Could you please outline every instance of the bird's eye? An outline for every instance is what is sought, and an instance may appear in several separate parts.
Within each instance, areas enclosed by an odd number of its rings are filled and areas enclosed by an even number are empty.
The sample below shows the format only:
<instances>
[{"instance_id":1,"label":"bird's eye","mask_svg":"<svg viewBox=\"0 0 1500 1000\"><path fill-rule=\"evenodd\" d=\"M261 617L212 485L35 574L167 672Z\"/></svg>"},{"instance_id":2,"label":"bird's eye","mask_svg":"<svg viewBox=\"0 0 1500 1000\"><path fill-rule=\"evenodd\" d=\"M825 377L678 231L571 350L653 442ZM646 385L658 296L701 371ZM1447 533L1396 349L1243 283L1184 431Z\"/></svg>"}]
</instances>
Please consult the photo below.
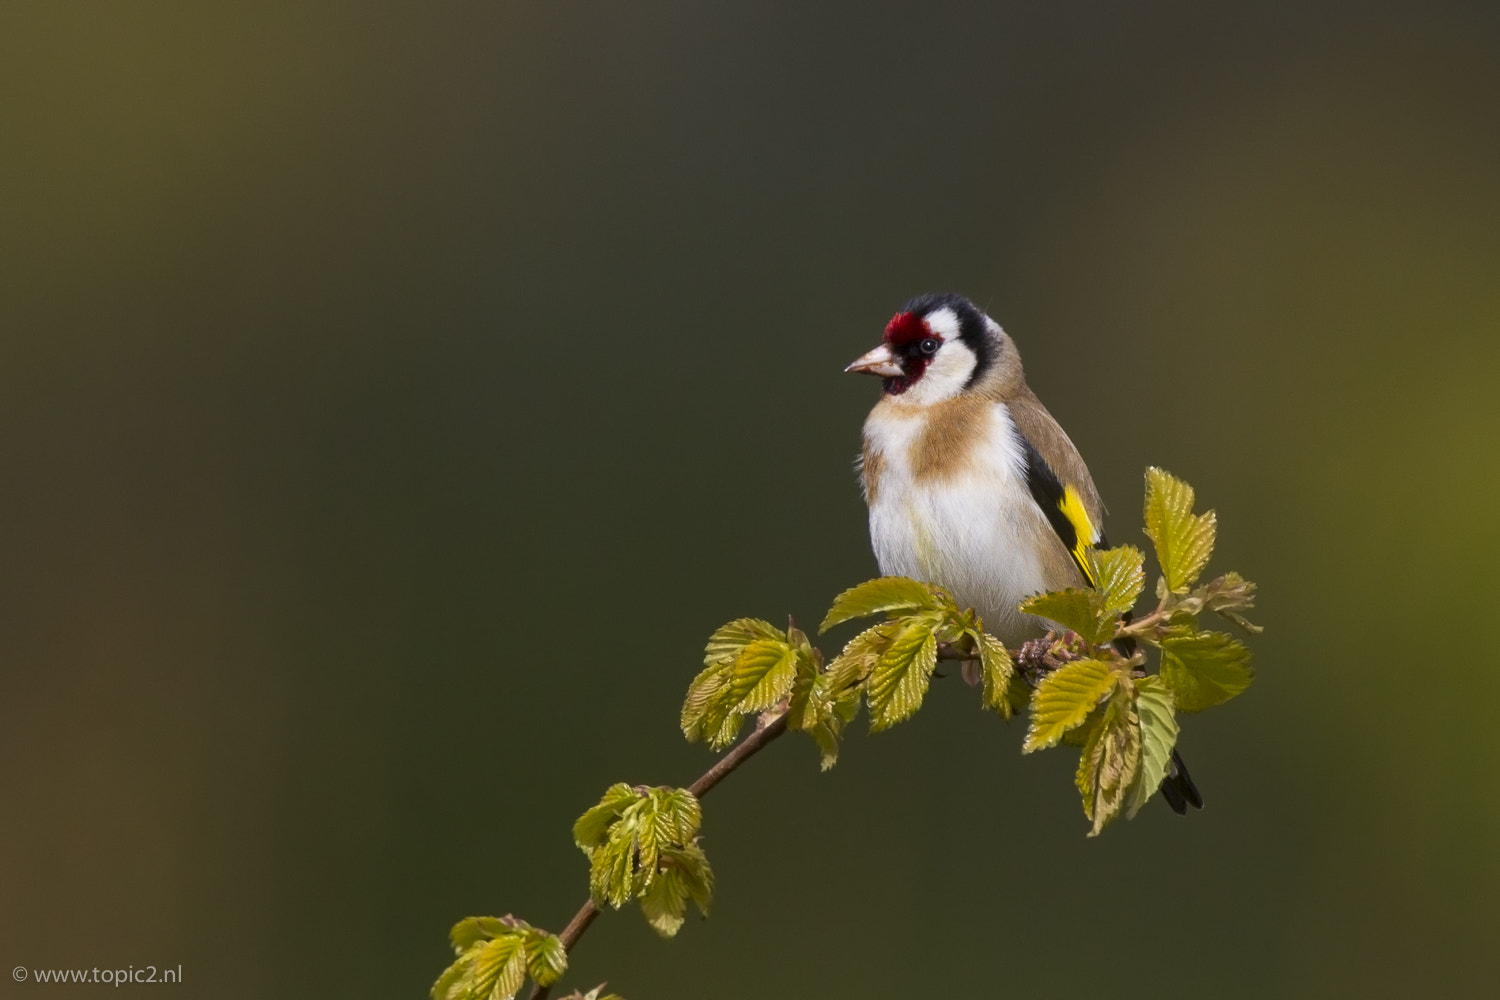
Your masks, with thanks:
<instances>
[{"instance_id":1,"label":"bird's eye","mask_svg":"<svg viewBox=\"0 0 1500 1000\"><path fill-rule=\"evenodd\" d=\"M935 354L941 345L941 341L936 338L925 338L918 345L920 353L926 356L931 356Z\"/></svg>"}]
</instances>

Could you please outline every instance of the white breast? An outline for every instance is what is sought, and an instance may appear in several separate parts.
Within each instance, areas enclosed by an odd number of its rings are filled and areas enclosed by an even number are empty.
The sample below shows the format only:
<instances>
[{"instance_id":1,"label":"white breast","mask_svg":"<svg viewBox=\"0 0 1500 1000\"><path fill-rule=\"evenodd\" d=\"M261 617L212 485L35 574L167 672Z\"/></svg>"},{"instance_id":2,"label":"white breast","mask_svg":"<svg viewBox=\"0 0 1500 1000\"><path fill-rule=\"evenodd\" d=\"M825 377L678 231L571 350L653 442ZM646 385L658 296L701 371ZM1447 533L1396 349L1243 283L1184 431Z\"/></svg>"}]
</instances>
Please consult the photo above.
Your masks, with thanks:
<instances>
[{"instance_id":1,"label":"white breast","mask_svg":"<svg viewBox=\"0 0 1500 1000\"><path fill-rule=\"evenodd\" d=\"M882 574L907 576L945 586L961 607L975 607L988 630L1011 646L1044 633L1049 624L1019 612L1016 607L1025 597L1064 584L1047 580L1036 550L1039 529L1051 533L1026 484L1021 441L1005 405L996 403L975 459L954 475L916 479L910 452L923 427L923 410L913 407L877 407L865 424L867 448L882 459L878 489L869 510L872 544Z\"/></svg>"}]
</instances>

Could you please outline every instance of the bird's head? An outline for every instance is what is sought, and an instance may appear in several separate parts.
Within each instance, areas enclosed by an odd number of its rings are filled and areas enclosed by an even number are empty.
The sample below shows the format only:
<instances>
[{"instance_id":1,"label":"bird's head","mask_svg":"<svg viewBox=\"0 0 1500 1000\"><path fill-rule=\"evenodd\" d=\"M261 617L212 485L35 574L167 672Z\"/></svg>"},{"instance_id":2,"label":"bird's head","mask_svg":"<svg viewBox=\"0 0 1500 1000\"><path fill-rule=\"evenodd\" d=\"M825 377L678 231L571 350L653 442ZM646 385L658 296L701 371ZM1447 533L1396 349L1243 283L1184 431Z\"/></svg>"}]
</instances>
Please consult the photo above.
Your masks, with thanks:
<instances>
[{"instance_id":1,"label":"bird's head","mask_svg":"<svg viewBox=\"0 0 1500 1000\"><path fill-rule=\"evenodd\" d=\"M882 378L885 392L893 396L904 395L913 403L932 403L958 395L1006 367L1019 364L1012 345L997 323L975 307L968 299L954 294L923 295L907 303L887 324L881 345L858 358L845 371L872 374Z\"/></svg>"}]
</instances>

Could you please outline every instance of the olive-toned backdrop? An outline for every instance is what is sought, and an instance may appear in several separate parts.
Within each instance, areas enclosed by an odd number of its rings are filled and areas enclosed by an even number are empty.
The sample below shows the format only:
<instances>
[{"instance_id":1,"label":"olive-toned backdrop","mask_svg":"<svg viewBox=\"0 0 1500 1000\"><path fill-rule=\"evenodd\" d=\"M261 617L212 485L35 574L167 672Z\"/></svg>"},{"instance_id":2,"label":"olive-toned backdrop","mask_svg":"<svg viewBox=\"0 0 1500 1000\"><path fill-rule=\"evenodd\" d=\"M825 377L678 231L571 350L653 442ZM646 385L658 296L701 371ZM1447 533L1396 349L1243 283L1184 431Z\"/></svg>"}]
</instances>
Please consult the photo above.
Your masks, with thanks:
<instances>
[{"instance_id":1,"label":"olive-toned backdrop","mask_svg":"<svg viewBox=\"0 0 1500 1000\"><path fill-rule=\"evenodd\" d=\"M1490 640L1500 597L1500 9L1493 4L633 4L8 4L0 16L0 967L183 967L172 997L420 997L447 961L447 927L467 914L513 912L556 930L586 894L569 824L612 781L687 783L711 758L676 732L678 702L712 628L741 614L815 622L835 592L874 573L851 462L876 383L840 374L907 297L933 289L966 291L1017 338L1034 388L1075 437L1112 508L1111 536L1138 543L1142 469L1157 463L1190 480L1222 519L1217 566L1262 583L1257 684L1230 707L1186 720L1182 742L1209 807L1184 821L1158 806L1087 841L1066 752L1020 758L1021 727L986 717L956 678L938 684L916 720L871 740L860 725L831 774L800 737L780 742L707 800L705 842L720 880L713 918L660 943L636 912L603 917L574 956L577 985L606 979L630 999L900 996L1384 997L1492 995L1500 893L1499 656ZM25 982L5 996L98 994Z\"/></svg>"}]
</instances>

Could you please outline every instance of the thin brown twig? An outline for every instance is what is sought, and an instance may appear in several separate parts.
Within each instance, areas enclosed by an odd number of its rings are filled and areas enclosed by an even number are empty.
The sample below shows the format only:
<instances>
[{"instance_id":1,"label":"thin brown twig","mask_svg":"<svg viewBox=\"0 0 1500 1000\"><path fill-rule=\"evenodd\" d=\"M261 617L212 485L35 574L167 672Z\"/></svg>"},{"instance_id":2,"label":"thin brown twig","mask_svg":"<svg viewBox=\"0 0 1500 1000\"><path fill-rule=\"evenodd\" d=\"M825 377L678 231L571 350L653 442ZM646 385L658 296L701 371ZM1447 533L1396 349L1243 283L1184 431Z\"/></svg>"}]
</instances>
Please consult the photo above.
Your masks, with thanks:
<instances>
[{"instance_id":1,"label":"thin brown twig","mask_svg":"<svg viewBox=\"0 0 1500 1000\"><path fill-rule=\"evenodd\" d=\"M726 777L762 748L783 734L788 728L788 712L784 709L767 721L764 715L758 728L723 756L706 772L690 785L688 790L696 797L701 798ZM582 906L558 937L570 956L574 945L601 912L597 904L591 899ZM529 1000L546 1000L550 993L550 986L536 985L530 995Z\"/></svg>"}]
</instances>

